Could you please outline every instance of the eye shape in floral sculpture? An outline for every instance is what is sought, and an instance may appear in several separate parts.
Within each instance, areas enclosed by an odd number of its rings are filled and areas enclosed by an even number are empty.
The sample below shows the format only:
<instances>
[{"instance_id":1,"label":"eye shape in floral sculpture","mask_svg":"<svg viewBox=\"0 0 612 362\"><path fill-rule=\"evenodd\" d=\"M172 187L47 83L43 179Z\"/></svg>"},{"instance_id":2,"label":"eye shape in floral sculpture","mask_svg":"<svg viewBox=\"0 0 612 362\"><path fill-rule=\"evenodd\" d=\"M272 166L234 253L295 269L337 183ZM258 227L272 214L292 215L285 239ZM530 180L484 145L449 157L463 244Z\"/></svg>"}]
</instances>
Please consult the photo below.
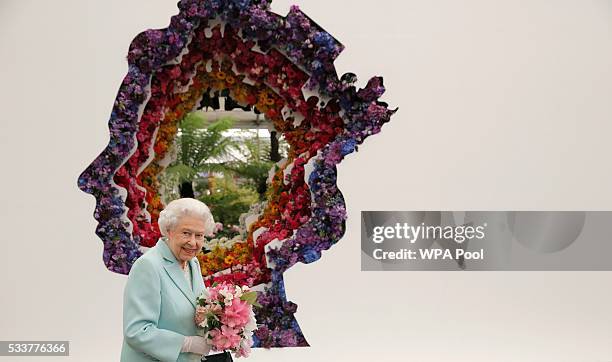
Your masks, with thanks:
<instances>
[{"instance_id":1,"label":"eye shape in floral sculpture","mask_svg":"<svg viewBox=\"0 0 612 362\"><path fill-rule=\"evenodd\" d=\"M297 305L287 300L284 289L283 272L298 262L309 263L315 261L344 235L346 214L345 203L336 181L336 166L346 155L355 151L368 136L378 133L395 111L379 100L384 91L381 77L373 77L362 90L355 87L356 77L351 72L338 77L333 62L344 47L294 5L285 18L270 11L270 2L263 0L181 0L168 28L143 31L132 41L128 56L129 69L119 89L109 122L110 140L108 145L78 178L78 188L96 198L95 218L99 223L95 231L104 243L103 263L113 272L128 274L132 264L142 253L143 247L153 246L160 235L157 223L159 213L163 208L157 178L171 159L169 149L176 135L179 122L196 107L204 92L228 89L232 98L242 105L254 106L266 116L287 141L290 147L287 157L277 163L270 173L267 203L249 224L245 241L233 245L232 255L242 256L231 261L230 273L212 269L206 255L198 255L206 282L227 280L260 288L258 302L264 307L256 309L258 328L254 336L254 347L309 346L294 317Z\"/></svg>"}]
</instances>

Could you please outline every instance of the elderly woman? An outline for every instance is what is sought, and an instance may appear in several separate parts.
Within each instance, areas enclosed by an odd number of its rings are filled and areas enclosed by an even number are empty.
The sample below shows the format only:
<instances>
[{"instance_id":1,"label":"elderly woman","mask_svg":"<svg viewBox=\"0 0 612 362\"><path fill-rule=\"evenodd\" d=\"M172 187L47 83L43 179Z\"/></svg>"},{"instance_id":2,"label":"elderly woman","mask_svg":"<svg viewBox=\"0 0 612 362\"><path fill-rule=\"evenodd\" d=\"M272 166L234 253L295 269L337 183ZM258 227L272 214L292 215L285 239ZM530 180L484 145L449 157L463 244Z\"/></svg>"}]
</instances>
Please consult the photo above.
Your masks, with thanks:
<instances>
[{"instance_id":1,"label":"elderly woman","mask_svg":"<svg viewBox=\"0 0 612 362\"><path fill-rule=\"evenodd\" d=\"M203 337L197 336L194 318L196 307L196 297L206 290L198 260L195 256L202 248L205 236L213 232L215 225L211 212L205 204L193 198L183 198L170 202L160 214L158 222L162 237L157 241L156 245L135 261L130 272L124 293L123 326L124 336L120 361L130 362L147 361L200 361L202 357L210 352L211 347Z\"/></svg>"}]
</instances>

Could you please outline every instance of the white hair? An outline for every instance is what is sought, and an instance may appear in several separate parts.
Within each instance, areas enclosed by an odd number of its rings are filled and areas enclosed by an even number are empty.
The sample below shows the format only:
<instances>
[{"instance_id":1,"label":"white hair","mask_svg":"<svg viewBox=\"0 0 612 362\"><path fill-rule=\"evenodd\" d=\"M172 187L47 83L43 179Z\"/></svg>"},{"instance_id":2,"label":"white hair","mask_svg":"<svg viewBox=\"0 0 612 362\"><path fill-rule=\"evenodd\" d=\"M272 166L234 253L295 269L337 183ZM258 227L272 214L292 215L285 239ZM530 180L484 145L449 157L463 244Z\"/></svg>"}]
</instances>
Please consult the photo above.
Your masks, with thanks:
<instances>
[{"instance_id":1,"label":"white hair","mask_svg":"<svg viewBox=\"0 0 612 362\"><path fill-rule=\"evenodd\" d=\"M209 236L214 232L215 226L214 218L209 208L205 203L193 198L181 198L172 201L159 213L158 223L160 231L163 236L168 236L168 231L178 224L180 218L186 215L203 218L205 225L205 235Z\"/></svg>"}]
</instances>

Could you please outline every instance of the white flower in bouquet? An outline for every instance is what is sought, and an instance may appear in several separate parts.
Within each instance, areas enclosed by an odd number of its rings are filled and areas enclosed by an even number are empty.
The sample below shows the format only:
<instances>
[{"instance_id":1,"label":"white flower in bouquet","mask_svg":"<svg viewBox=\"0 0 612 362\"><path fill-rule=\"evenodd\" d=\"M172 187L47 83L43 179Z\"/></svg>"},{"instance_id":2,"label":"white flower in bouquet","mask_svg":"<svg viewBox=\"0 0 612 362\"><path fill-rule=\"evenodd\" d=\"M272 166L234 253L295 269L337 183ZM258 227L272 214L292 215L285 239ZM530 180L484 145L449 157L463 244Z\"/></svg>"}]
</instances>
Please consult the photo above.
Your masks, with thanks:
<instances>
[{"instance_id":1,"label":"white flower in bouquet","mask_svg":"<svg viewBox=\"0 0 612 362\"><path fill-rule=\"evenodd\" d=\"M235 288L234 296L238 298L240 298L242 295L242 288L240 286L236 285Z\"/></svg>"}]
</instances>

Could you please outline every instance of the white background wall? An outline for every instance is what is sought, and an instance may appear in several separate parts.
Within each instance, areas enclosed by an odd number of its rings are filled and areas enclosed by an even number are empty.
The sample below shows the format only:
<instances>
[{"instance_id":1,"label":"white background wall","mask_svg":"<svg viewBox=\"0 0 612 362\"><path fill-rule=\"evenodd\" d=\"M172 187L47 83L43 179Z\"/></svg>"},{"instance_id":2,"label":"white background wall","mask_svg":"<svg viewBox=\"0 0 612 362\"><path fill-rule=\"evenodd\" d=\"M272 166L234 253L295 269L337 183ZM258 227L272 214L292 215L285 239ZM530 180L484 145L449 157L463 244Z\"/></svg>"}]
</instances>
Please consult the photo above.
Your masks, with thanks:
<instances>
[{"instance_id":1,"label":"white background wall","mask_svg":"<svg viewBox=\"0 0 612 362\"><path fill-rule=\"evenodd\" d=\"M388 90L382 99L401 109L383 131L369 139L339 166L339 183L348 207L347 231L343 239L316 263L296 266L286 274L288 298L299 305L296 315L311 347L253 351L251 361L612 361L612 273L604 272L360 272L360 210L611 210L612 101L611 1L532 0L528 1L454 0L333 0L274 0L273 9L283 15L294 2L347 47L336 62L339 73L356 72L362 86L372 75L383 75ZM51 0L1 0L0 5L0 133L1 189L0 340L71 340L71 358L51 357L43 360L117 361L121 345L121 299L126 277L108 272L102 262L102 244L95 234L94 198L77 189L76 178L109 142L107 123L118 87L127 70L127 47L135 35L147 28L165 28L176 11L176 0ZM43 358L22 357L19 361L39 361Z\"/></svg>"}]
</instances>

